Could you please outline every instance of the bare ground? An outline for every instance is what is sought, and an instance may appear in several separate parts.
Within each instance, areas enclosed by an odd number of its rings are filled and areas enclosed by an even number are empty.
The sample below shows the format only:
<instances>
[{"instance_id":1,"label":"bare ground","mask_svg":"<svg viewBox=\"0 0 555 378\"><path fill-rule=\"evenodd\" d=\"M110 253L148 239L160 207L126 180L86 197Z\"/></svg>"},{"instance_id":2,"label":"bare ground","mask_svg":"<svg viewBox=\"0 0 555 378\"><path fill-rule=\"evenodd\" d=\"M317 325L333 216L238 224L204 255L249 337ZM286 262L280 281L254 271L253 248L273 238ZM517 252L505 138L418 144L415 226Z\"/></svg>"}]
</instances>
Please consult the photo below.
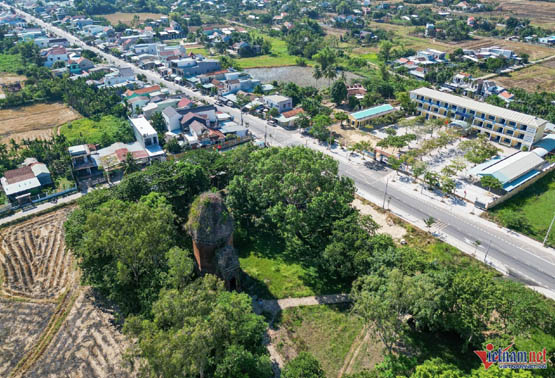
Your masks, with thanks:
<instances>
[{"instance_id":1,"label":"bare ground","mask_svg":"<svg viewBox=\"0 0 555 378\"><path fill-rule=\"evenodd\" d=\"M0 298L0 376L6 377L21 359L31 348L41 335L54 311L55 304L51 303L27 303L7 300Z\"/></svg>"},{"instance_id":2,"label":"bare ground","mask_svg":"<svg viewBox=\"0 0 555 378\"><path fill-rule=\"evenodd\" d=\"M18 142L24 139L28 139L47 138L51 137L53 128L81 117L79 113L65 105L60 103L52 104L39 104L10 109L6 109L0 110L0 141L6 143L12 138Z\"/></svg>"},{"instance_id":3,"label":"bare ground","mask_svg":"<svg viewBox=\"0 0 555 378\"><path fill-rule=\"evenodd\" d=\"M499 76L495 78L495 81L508 88L521 88L530 92L541 91L547 91L551 92L555 91L555 59L553 59L544 63L534 65L512 73L507 76Z\"/></svg>"},{"instance_id":4,"label":"bare ground","mask_svg":"<svg viewBox=\"0 0 555 378\"><path fill-rule=\"evenodd\" d=\"M400 226L395 224L392 219L390 219L386 213L382 213L373 208L370 204L364 203L361 199L357 198L352 203L353 207L359 210L362 215L370 215L374 221L380 225L378 232L384 233L390 235L395 239L402 239L406 234L406 229Z\"/></svg>"},{"instance_id":5,"label":"bare ground","mask_svg":"<svg viewBox=\"0 0 555 378\"><path fill-rule=\"evenodd\" d=\"M135 15L139 17L139 22L142 22L148 19L158 20L164 14L154 13L129 13L115 12L117 13L110 14L98 15L105 18L113 25L117 25L119 21L130 26L132 22Z\"/></svg>"},{"instance_id":6,"label":"bare ground","mask_svg":"<svg viewBox=\"0 0 555 378\"><path fill-rule=\"evenodd\" d=\"M94 303L95 299L90 288L85 288L80 294L60 330L42 356L24 376L29 377L53 377L57 376L74 377L129 377L136 376L137 372L126 368L123 356L129 344L125 337L115 328L112 314L103 310Z\"/></svg>"}]
</instances>

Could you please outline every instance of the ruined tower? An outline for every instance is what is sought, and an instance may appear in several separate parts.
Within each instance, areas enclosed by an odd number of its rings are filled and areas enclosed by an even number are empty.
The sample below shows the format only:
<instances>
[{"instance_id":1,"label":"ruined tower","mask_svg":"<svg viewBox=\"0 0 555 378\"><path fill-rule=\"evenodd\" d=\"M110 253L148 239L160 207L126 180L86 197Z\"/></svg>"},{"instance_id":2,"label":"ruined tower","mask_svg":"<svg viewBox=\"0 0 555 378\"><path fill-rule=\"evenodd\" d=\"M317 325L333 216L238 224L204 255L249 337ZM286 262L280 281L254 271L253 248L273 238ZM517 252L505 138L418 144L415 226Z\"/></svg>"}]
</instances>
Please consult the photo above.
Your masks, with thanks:
<instances>
[{"instance_id":1,"label":"ruined tower","mask_svg":"<svg viewBox=\"0 0 555 378\"><path fill-rule=\"evenodd\" d=\"M193 202L185 228L193 240L193 250L196 261L201 274L213 274L224 280L226 288L230 290L240 290L240 267L238 257L233 245L233 220L220 194L207 192L202 194Z\"/></svg>"}]
</instances>

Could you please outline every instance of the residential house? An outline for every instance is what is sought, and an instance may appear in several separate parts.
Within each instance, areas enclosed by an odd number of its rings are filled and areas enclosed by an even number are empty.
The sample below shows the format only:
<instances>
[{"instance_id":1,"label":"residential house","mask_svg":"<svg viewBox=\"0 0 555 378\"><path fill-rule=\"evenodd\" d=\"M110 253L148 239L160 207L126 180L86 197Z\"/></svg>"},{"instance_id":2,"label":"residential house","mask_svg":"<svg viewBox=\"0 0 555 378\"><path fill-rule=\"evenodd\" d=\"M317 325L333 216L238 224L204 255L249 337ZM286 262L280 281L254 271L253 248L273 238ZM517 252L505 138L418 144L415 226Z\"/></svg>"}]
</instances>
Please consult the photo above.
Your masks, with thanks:
<instances>
[{"instance_id":1,"label":"residential house","mask_svg":"<svg viewBox=\"0 0 555 378\"><path fill-rule=\"evenodd\" d=\"M31 195L39 194L43 187L52 185L52 181L50 173L46 165L37 161L36 159L32 158L30 159L26 159L23 166L19 168L5 171L3 176L0 181L4 192L10 201L14 202L20 200L29 200Z\"/></svg>"},{"instance_id":2,"label":"residential house","mask_svg":"<svg viewBox=\"0 0 555 378\"><path fill-rule=\"evenodd\" d=\"M135 75L132 69L128 67L123 67L125 68L120 68L104 76L104 85L108 87L118 86L123 84L124 85L135 81Z\"/></svg>"},{"instance_id":3,"label":"residential house","mask_svg":"<svg viewBox=\"0 0 555 378\"><path fill-rule=\"evenodd\" d=\"M98 169L99 168L97 160L94 159L92 154L96 151L96 147L92 145L83 144L83 145L72 146L68 148L71 160L72 168L74 175L76 179L88 178L95 175L100 173Z\"/></svg>"},{"instance_id":4,"label":"residential house","mask_svg":"<svg viewBox=\"0 0 555 378\"><path fill-rule=\"evenodd\" d=\"M269 108L275 108L281 113L292 109L293 105L292 104L292 100L290 97L279 95L266 95L268 96L263 96L263 100L265 105Z\"/></svg>"},{"instance_id":5,"label":"residential house","mask_svg":"<svg viewBox=\"0 0 555 378\"><path fill-rule=\"evenodd\" d=\"M93 68L94 68L94 63L88 59L83 57L80 57L76 59L71 59L68 61L69 69L72 74L76 74L78 75Z\"/></svg>"},{"instance_id":6,"label":"residential house","mask_svg":"<svg viewBox=\"0 0 555 378\"><path fill-rule=\"evenodd\" d=\"M291 128L295 127L295 123L299 118L302 113L305 111L301 108L297 108L286 112L284 112L278 117L276 119L279 125L285 128Z\"/></svg>"},{"instance_id":7,"label":"residential house","mask_svg":"<svg viewBox=\"0 0 555 378\"><path fill-rule=\"evenodd\" d=\"M158 136L156 130L152 126L148 120L142 116L135 118L129 118L137 141L147 152L150 160L157 160L161 161L165 160L165 154L159 144L158 140Z\"/></svg>"},{"instance_id":8,"label":"residential house","mask_svg":"<svg viewBox=\"0 0 555 378\"><path fill-rule=\"evenodd\" d=\"M69 59L69 57L67 51L64 47L53 47L46 52L46 60L44 64L47 67L52 67L55 63L60 61L64 63L64 65L66 65Z\"/></svg>"}]
</instances>

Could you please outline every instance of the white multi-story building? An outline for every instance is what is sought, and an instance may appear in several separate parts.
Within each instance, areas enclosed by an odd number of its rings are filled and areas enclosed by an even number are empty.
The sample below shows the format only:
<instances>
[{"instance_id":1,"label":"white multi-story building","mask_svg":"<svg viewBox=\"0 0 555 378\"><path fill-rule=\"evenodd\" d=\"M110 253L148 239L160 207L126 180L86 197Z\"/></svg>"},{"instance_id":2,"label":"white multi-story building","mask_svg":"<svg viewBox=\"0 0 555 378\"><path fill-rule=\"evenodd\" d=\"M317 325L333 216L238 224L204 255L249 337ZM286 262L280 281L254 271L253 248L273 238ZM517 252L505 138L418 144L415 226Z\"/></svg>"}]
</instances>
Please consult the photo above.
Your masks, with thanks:
<instances>
[{"instance_id":1,"label":"white multi-story building","mask_svg":"<svg viewBox=\"0 0 555 378\"><path fill-rule=\"evenodd\" d=\"M147 151L150 160L165 160L165 154L159 145L158 139L158 135L156 131L152 126L148 120L142 116L135 118L130 118L130 119L137 142Z\"/></svg>"},{"instance_id":2,"label":"white multi-story building","mask_svg":"<svg viewBox=\"0 0 555 378\"><path fill-rule=\"evenodd\" d=\"M490 140L501 144L520 149L525 148L530 149L532 145L543 137L545 128L548 122L540 118L500 107L424 87L409 92L411 99L417 103L418 114L426 115L426 119L449 118L466 121L472 128L486 135Z\"/></svg>"}]
</instances>

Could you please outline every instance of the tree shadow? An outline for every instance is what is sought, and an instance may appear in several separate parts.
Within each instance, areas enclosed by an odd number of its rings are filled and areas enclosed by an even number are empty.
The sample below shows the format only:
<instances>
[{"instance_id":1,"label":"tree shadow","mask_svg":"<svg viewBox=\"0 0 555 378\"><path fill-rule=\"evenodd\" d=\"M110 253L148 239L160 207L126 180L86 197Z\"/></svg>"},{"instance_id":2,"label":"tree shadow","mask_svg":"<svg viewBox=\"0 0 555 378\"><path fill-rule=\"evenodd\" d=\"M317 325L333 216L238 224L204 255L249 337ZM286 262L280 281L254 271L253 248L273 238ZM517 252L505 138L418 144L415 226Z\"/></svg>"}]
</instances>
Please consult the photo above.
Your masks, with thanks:
<instances>
[{"instance_id":1,"label":"tree shadow","mask_svg":"<svg viewBox=\"0 0 555 378\"><path fill-rule=\"evenodd\" d=\"M435 357L439 357L445 362L453 364L463 371L467 373L480 366L480 361L473 352L471 346L467 352L462 352L462 348L463 342L457 334L449 332L431 332L411 330L407 332L407 343L418 352L418 358L420 363Z\"/></svg>"}]
</instances>

